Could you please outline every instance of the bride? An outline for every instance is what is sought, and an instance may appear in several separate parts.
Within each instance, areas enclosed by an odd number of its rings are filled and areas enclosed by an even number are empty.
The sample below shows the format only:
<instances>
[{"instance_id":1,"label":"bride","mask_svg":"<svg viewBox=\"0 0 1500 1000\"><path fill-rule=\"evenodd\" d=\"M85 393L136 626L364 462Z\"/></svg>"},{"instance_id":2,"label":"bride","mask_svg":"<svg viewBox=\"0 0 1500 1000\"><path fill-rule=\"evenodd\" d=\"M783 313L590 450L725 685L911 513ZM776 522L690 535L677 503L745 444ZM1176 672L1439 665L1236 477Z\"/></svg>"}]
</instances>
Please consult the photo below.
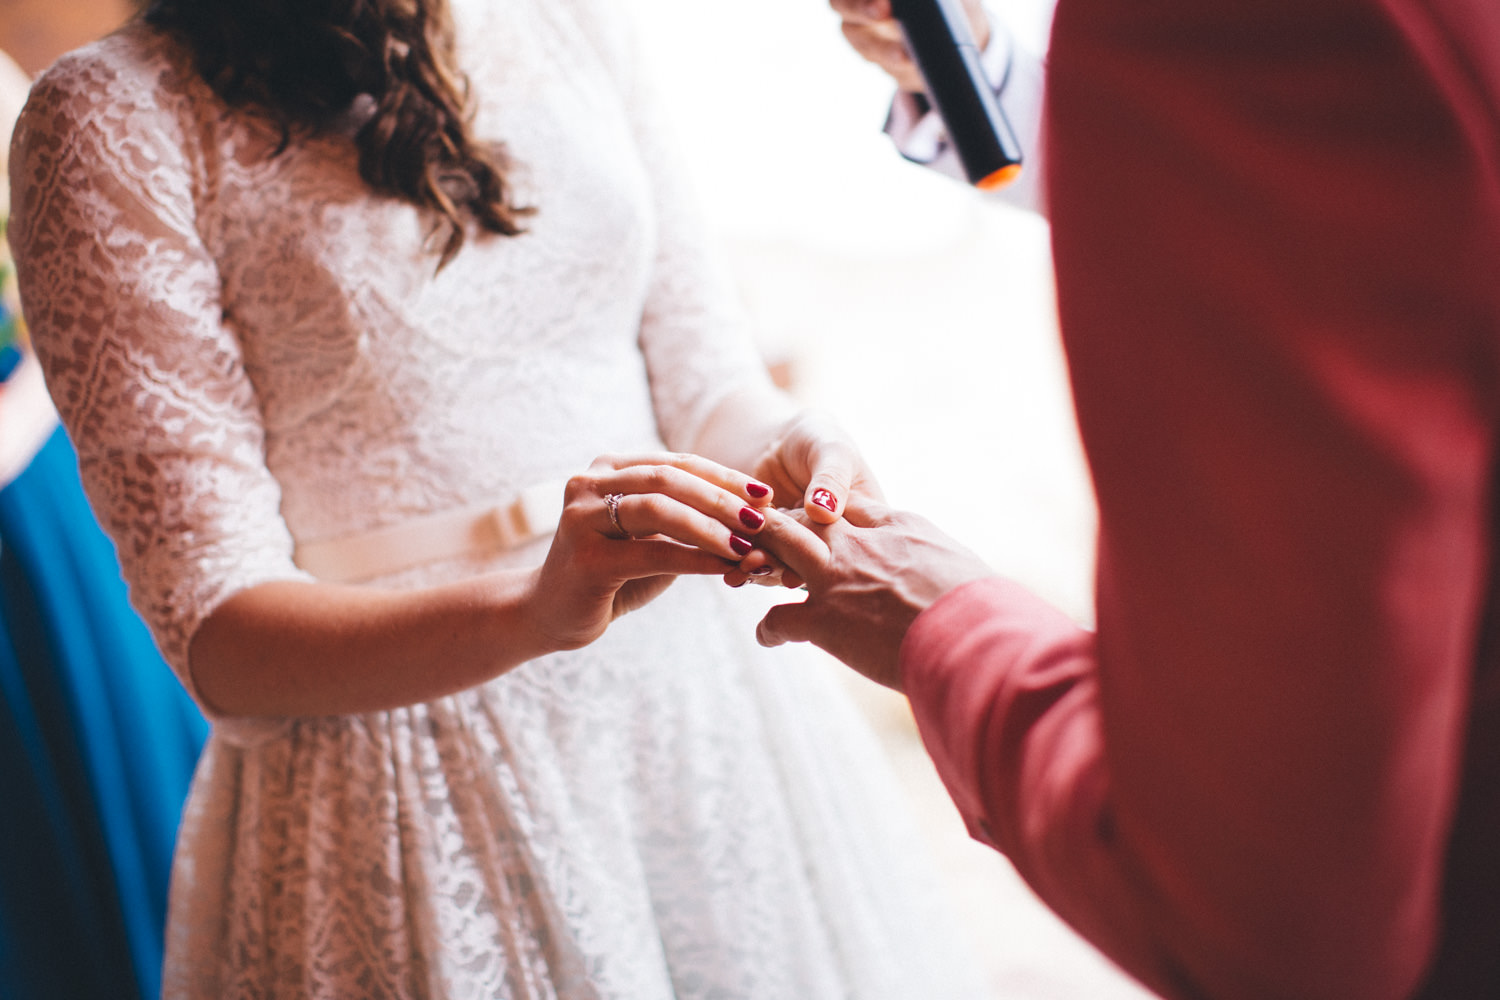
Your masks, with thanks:
<instances>
[{"instance_id":1,"label":"bride","mask_svg":"<svg viewBox=\"0 0 1500 1000\"><path fill-rule=\"evenodd\" d=\"M12 236L33 338L98 514L117 544L134 599L170 663L214 724L189 800L173 872L165 977L167 997L846 998L980 997L950 936L871 740L826 674L759 649L733 594L714 579L752 550L766 503L807 501L808 516L833 519L853 488L873 488L852 446L822 419L794 412L769 384L695 220L618 4L600 0L326 0L159 0L143 19L59 62L38 81L16 135Z\"/></svg>"}]
</instances>

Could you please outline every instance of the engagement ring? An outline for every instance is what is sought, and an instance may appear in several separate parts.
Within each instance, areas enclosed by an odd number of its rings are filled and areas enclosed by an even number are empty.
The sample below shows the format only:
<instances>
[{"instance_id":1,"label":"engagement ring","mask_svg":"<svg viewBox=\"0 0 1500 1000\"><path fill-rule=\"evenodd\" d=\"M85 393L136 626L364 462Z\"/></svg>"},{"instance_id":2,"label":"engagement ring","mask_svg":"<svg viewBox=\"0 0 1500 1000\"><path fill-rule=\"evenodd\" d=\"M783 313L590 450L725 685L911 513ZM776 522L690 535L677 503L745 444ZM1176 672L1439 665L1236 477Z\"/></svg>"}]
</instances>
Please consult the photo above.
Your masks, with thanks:
<instances>
[{"instance_id":1,"label":"engagement ring","mask_svg":"<svg viewBox=\"0 0 1500 1000\"><path fill-rule=\"evenodd\" d=\"M627 539L633 538L630 532L623 528L620 521L618 507L624 495L617 493L604 495L603 499L612 525L622 538Z\"/></svg>"}]
</instances>

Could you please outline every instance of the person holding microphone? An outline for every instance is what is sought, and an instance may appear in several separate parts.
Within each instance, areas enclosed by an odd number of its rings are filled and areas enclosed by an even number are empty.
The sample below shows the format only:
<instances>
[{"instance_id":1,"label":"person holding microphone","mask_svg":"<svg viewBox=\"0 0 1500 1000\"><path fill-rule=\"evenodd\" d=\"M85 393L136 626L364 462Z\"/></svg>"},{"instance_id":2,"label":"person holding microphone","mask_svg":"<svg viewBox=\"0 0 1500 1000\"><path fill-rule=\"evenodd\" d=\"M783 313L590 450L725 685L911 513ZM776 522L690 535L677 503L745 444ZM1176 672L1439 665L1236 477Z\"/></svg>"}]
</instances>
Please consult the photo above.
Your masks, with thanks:
<instances>
[{"instance_id":1,"label":"person holding microphone","mask_svg":"<svg viewBox=\"0 0 1500 1000\"><path fill-rule=\"evenodd\" d=\"M907 31L895 15L907 9L909 21L919 14L924 23L950 21L953 34L969 34L979 56L979 70L993 97L1000 119L999 130L1010 133L1000 140L1020 167L985 189L999 201L1044 215L1040 184L1043 171L1040 135L1044 59L1018 38L1004 20L986 9L980 0L907 0L893 12L891 0L831 0L832 9L840 15L842 32L854 51L888 73L898 87L884 128L903 157L961 181L982 180L968 177L949 129L928 93L927 84L908 44Z\"/></svg>"}]
</instances>

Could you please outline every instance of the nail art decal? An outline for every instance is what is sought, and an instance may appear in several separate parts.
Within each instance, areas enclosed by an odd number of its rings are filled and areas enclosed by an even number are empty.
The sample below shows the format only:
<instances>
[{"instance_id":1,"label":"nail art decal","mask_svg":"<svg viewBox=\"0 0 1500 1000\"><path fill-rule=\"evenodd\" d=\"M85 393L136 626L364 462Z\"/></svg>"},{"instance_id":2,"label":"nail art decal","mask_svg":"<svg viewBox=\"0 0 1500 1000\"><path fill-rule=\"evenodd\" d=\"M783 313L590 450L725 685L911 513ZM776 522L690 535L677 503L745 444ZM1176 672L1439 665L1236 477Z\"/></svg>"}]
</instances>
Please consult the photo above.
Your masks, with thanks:
<instances>
[{"instance_id":1,"label":"nail art decal","mask_svg":"<svg viewBox=\"0 0 1500 1000\"><path fill-rule=\"evenodd\" d=\"M828 490L824 488L815 489L812 495L812 502L832 512L836 512L837 508L837 504L834 495Z\"/></svg>"}]
</instances>

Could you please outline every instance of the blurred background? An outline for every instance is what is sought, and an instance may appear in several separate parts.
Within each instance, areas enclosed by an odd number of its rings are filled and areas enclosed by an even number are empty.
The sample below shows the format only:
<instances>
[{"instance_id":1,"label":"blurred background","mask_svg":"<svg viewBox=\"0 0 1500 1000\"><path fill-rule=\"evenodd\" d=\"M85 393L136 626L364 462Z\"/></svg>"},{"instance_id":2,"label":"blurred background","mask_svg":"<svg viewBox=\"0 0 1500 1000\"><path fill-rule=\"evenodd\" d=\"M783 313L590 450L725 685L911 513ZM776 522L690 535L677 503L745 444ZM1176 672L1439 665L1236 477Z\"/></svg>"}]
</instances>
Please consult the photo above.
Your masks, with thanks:
<instances>
[{"instance_id":1,"label":"blurred background","mask_svg":"<svg viewBox=\"0 0 1500 1000\"><path fill-rule=\"evenodd\" d=\"M889 78L850 51L825 0L761 0L751 8L699 0L636 0L644 20L643 40L672 114L706 214L728 256L768 358L800 398L834 411L861 443L892 503L919 511L1081 622L1090 622L1095 509L1075 430L1056 324L1047 223L901 159L882 132L892 90ZM1145 994L1040 904L1000 856L970 840L922 750L904 700L832 664L869 712L927 830L954 900L1003 1000L1136 1000ZM1044 51L1051 5L1047 0L989 0L1021 45Z\"/></svg>"}]
</instances>

